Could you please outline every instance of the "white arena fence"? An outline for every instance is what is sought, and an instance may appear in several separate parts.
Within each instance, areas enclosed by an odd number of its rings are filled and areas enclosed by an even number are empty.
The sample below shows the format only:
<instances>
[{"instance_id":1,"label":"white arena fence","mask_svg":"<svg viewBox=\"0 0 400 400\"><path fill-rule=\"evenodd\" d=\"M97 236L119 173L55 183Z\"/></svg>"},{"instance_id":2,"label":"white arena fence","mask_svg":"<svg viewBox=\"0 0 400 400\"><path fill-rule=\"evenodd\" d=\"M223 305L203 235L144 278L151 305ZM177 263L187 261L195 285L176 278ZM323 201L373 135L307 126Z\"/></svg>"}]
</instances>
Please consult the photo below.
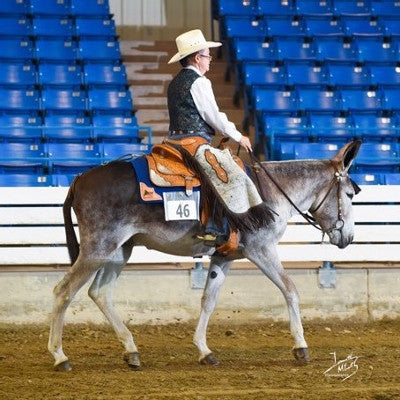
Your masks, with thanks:
<instances>
[{"instance_id":1,"label":"white arena fence","mask_svg":"<svg viewBox=\"0 0 400 400\"><path fill-rule=\"evenodd\" d=\"M291 221L279 246L280 257L283 263L296 263L305 268L311 263L327 261L335 263L351 263L365 267L367 263L383 263L385 267L394 266L400 260L400 186L381 186L363 186L361 193L354 198L354 206L356 226L354 243L343 250L329 244L321 244L321 233L298 216ZM65 240L62 211L62 205L69 188L61 187L25 187L11 188L1 187L0 192L0 266L41 266L70 265ZM147 268L150 264L158 266L193 263L200 261L208 262L208 258L198 259L167 255L141 247L136 247L128 263L136 268Z\"/></svg>"}]
</instances>

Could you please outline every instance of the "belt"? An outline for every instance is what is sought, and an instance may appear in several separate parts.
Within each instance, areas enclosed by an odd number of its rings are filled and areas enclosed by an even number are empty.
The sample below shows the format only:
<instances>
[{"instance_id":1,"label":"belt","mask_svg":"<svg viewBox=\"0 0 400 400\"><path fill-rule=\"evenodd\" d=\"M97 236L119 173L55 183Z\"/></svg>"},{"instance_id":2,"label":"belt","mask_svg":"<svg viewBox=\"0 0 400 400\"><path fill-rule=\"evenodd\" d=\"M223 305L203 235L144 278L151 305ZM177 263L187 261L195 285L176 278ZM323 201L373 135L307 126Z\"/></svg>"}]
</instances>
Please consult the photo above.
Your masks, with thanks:
<instances>
[{"instance_id":1,"label":"belt","mask_svg":"<svg viewBox=\"0 0 400 400\"><path fill-rule=\"evenodd\" d=\"M210 132L191 131L175 130L171 130L170 132L169 130L169 135L186 135L190 134L195 135L206 135L211 136L214 134Z\"/></svg>"}]
</instances>

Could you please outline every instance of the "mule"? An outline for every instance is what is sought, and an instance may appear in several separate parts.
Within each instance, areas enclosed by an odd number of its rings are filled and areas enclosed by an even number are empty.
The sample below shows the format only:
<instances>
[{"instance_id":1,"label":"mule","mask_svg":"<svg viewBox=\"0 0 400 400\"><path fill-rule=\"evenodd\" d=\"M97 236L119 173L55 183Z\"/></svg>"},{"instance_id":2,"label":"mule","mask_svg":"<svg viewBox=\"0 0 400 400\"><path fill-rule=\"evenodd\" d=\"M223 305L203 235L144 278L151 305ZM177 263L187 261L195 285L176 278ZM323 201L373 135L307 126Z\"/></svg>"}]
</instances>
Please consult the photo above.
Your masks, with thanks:
<instances>
[{"instance_id":1,"label":"mule","mask_svg":"<svg viewBox=\"0 0 400 400\"><path fill-rule=\"evenodd\" d=\"M216 305L219 292L233 260L245 257L252 262L280 289L287 303L290 323L290 330L294 340L293 352L295 359L305 363L309 361L308 347L304 336L299 307L299 297L294 284L282 266L277 253L277 245L286 228L288 220L300 210L308 210L333 245L343 248L352 243L354 230L352 199L358 190L347 174L359 148L360 141L347 143L331 160L308 160L265 162L261 163L262 169L253 179L268 199L268 204L275 214L275 220L266 227L256 231L240 233L240 248L234 253L227 256L216 253L196 237L200 227L198 221L165 221L163 206L159 204L150 205L139 203L138 186L133 169L129 162L116 161L91 169L74 181L70 188L63 207L67 244L73 265L54 289L54 304L52 313L48 348L55 360L55 369L67 371L71 369L71 365L62 348L62 336L65 312L79 289L94 275L88 294L107 318L124 347L124 359L132 369L138 369L140 365L139 353L132 336L113 306L113 296L114 284L131 254L133 246L140 245L166 253L185 256L211 255L208 277L201 302L201 310L193 341L199 350L199 363L217 365L218 360L207 345L206 332L210 317ZM80 235L79 246L72 223L71 212L72 206L77 218Z\"/></svg>"}]
</instances>

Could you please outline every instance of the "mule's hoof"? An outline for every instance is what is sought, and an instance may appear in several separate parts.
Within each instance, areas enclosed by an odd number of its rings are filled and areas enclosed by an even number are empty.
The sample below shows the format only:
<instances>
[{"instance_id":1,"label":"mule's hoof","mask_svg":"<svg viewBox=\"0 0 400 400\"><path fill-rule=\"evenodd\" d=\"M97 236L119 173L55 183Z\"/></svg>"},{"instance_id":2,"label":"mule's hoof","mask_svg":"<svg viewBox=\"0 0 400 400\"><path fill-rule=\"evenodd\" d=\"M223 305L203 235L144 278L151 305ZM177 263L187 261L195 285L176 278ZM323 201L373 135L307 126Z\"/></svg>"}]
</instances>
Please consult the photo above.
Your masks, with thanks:
<instances>
[{"instance_id":1,"label":"mule's hoof","mask_svg":"<svg viewBox=\"0 0 400 400\"><path fill-rule=\"evenodd\" d=\"M126 361L128 365L131 369L136 370L140 369L140 364L139 353L137 352L133 352L129 353L126 353L124 356L124 361Z\"/></svg>"},{"instance_id":2,"label":"mule's hoof","mask_svg":"<svg viewBox=\"0 0 400 400\"><path fill-rule=\"evenodd\" d=\"M219 365L219 361L216 358L213 353L210 353L199 361L201 365L210 365L215 366Z\"/></svg>"},{"instance_id":3,"label":"mule's hoof","mask_svg":"<svg viewBox=\"0 0 400 400\"><path fill-rule=\"evenodd\" d=\"M306 364L310 362L310 360L308 348L294 348L292 351L292 353L297 361L302 364Z\"/></svg>"},{"instance_id":4,"label":"mule's hoof","mask_svg":"<svg viewBox=\"0 0 400 400\"><path fill-rule=\"evenodd\" d=\"M72 370L72 367L69 361L70 360L66 360L54 366L54 369L55 371L68 372Z\"/></svg>"}]
</instances>

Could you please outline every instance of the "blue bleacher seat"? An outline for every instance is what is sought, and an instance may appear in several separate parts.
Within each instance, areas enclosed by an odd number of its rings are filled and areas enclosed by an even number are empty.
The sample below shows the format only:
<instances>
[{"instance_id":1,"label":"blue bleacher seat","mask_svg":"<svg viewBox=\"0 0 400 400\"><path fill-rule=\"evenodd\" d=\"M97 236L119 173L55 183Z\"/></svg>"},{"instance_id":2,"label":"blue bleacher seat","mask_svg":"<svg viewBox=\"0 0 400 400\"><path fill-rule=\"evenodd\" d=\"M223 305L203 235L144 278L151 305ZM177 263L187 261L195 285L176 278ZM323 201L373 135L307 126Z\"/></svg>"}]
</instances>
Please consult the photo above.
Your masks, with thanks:
<instances>
[{"instance_id":1,"label":"blue bleacher seat","mask_svg":"<svg viewBox=\"0 0 400 400\"><path fill-rule=\"evenodd\" d=\"M276 41L278 60L314 60L316 57L316 52L315 47L313 41L306 39L295 37L281 37L274 40Z\"/></svg>"},{"instance_id":2,"label":"blue bleacher seat","mask_svg":"<svg viewBox=\"0 0 400 400\"><path fill-rule=\"evenodd\" d=\"M46 37L41 37L36 40L36 53L35 57L40 61L46 60L67 62L68 61L75 61L77 57L77 45L75 41L71 39Z\"/></svg>"},{"instance_id":3,"label":"blue bleacher seat","mask_svg":"<svg viewBox=\"0 0 400 400\"><path fill-rule=\"evenodd\" d=\"M369 15L371 12L370 4L369 0L356 1L342 0L333 0L333 10L334 14L339 15L351 15L356 16Z\"/></svg>"},{"instance_id":4,"label":"blue bleacher seat","mask_svg":"<svg viewBox=\"0 0 400 400\"><path fill-rule=\"evenodd\" d=\"M397 47L395 43L387 40L385 38L377 37L371 37L358 37L356 40L358 51L358 57L357 61L364 62L377 62L381 63L386 62L397 62Z\"/></svg>"},{"instance_id":5,"label":"blue bleacher seat","mask_svg":"<svg viewBox=\"0 0 400 400\"><path fill-rule=\"evenodd\" d=\"M42 132L41 128L42 120L37 112L31 112L24 111L20 112L0 112L0 141L8 141L12 142L19 141L27 141L39 143L42 138Z\"/></svg>"},{"instance_id":6,"label":"blue bleacher seat","mask_svg":"<svg viewBox=\"0 0 400 400\"><path fill-rule=\"evenodd\" d=\"M304 17L307 34L311 36L344 36L344 28L341 22L338 18L330 16L326 16L318 17L314 16Z\"/></svg>"},{"instance_id":7,"label":"blue bleacher seat","mask_svg":"<svg viewBox=\"0 0 400 400\"><path fill-rule=\"evenodd\" d=\"M378 113L352 112L352 115L356 130L356 136L368 142L375 141L386 142L398 140L400 135L399 126L399 121L397 115L383 115L379 111Z\"/></svg>"},{"instance_id":8,"label":"blue bleacher seat","mask_svg":"<svg viewBox=\"0 0 400 400\"><path fill-rule=\"evenodd\" d=\"M384 174L374 173L351 173L350 176L358 185L378 185L385 184L385 181Z\"/></svg>"},{"instance_id":9,"label":"blue bleacher seat","mask_svg":"<svg viewBox=\"0 0 400 400\"><path fill-rule=\"evenodd\" d=\"M327 84L328 80L327 71L324 65L321 65L321 63L316 63L313 61L308 62L287 62L287 67L288 83L295 85L320 85Z\"/></svg>"},{"instance_id":10,"label":"blue bleacher seat","mask_svg":"<svg viewBox=\"0 0 400 400\"><path fill-rule=\"evenodd\" d=\"M337 111L341 110L342 106L341 100L338 91L331 89L327 87L300 87L297 89L299 100L299 108L306 111Z\"/></svg>"},{"instance_id":11,"label":"blue bleacher seat","mask_svg":"<svg viewBox=\"0 0 400 400\"><path fill-rule=\"evenodd\" d=\"M24 60L32 60L34 53L34 48L33 43L30 39L26 38L20 38L0 37L0 60L15 60L19 61Z\"/></svg>"},{"instance_id":12,"label":"blue bleacher seat","mask_svg":"<svg viewBox=\"0 0 400 400\"><path fill-rule=\"evenodd\" d=\"M0 110L39 110L39 94L37 90L32 87L0 87Z\"/></svg>"},{"instance_id":13,"label":"blue bleacher seat","mask_svg":"<svg viewBox=\"0 0 400 400\"><path fill-rule=\"evenodd\" d=\"M87 62L91 60L95 61L108 60L118 61L121 57L119 42L115 40L108 39L86 38L80 38L78 48L78 58Z\"/></svg>"},{"instance_id":14,"label":"blue bleacher seat","mask_svg":"<svg viewBox=\"0 0 400 400\"><path fill-rule=\"evenodd\" d=\"M127 83L127 77L126 70L124 64L106 63L88 63L84 65L84 81L86 85L123 85Z\"/></svg>"},{"instance_id":15,"label":"blue bleacher seat","mask_svg":"<svg viewBox=\"0 0 400 400\"><path fill-rule=\"evenodd\" d=\"M363 143L354 162L354 166L355 172L369 172L373 171L378 172L398 172L400 165L400 160L397 143Z\"/></svg>"},{"instance_id":16,"label":"blue bleacher seat","mask_svg":"<svg viewBox=\"0 0 400 400\"><path fill-rule=\"evenodd\" d=\"M24 62L9 62L5 61L0 63L0 85L33 85L37 83L37 76L35 67L32 63L28 61Z\"/></svg>"},{"instance_id":17,"label":"blue bleacher seat","mask_svg":"<svg viewBox=\"0 0 400 400\"><path fill-rule=\"evenodd\" d=\"M108 0L87 0L83 1L79 0L70 0L71 12L73 15L80 16L87 16L91 17L102 16L109 16L110 14L109 4Z\"/></svg>"},{"instance_id":18,"label":"blue bleacher seat","mask_svg":"<svg viewBox=\"0 0 400 400\"><path fill-rule=\"evenodd\" d=\"M299 141L307 142L309 139L309 128L307 116L271 114L267 113L263 113L261 125L258 134L267 137L265 153L272 155L272 159L277 159L279 156L280 143L282 141L286 142ZM257 138L256 142L262 142L262 138Z\"/></svg>"},{"instance_id":19,"label":"blue bleacher seat","mask_svg":"<svg viewBox=\"0 0 400 400\"><path fill-rule=\"evenodd\" d=\"M0 36L28 36L32 34L32 28L29 19L25 16L17 16L13 15L9 16L0 16Z\"/></svg>"},{"instance_id":20,"label":"blue bleacher seat","mask_svg":"<svg viewBox=\"0 0 400 400\"><path fill-rule=\"evenodd\" d=\"M337 143L308 143L286 142L281 142L280 151L280 159L284 160L287 159L330 159L334 157L341 148L341 144Z\"/></svg>"},{"instance_id":21,"label":"blue bleacher seat","mask_svg":"<svg viewBox=\"0 0 400 400\"><path fill-rule=\"evenodd\" d=\"M394 110L396 111L400 110L400 100L399 91L398 87L387 87L383 89L384 103L383 107L387 110Z\"/></svg>"},{"instance_id":22,"label":"blue bleacher seat","mask_svg":"<svg viewBox=\"0 0 400 400\"><path fill-rule=\"evenodd\" d=\"M0 187L44 187L51 186L52 180L50 176L43 174L39 174L33 173L29 174L11 173L6 173L4 174L0 174Z\"/></svg>"},{"instance_id":23,"label":"blue bleacher seat","mask_svg":"<svg viewBox=\"0 0 400 400\"><path fill-rule=\"evenodd\" d=\"M17 15L18 14L20 15L27 14L29 5L29 1L27 0L8 0L6 1L1 1L0 4L0 14L10 15L11 14Z\"/></svg>"},{"instance_id":24,"label":"blue bleacher seat","mask_svg":"<svg viewBox=\"0 0 400 400\"><path fill-rule=\"evenodd\" d=\"M44 117L44 121L43 134L46 141L65 142L73 142L77 143L82 142L89 142L92 137L92 130L90 124L90 118L82 112L68 113L47 112Z\"/></svg>"},{"instance_id":25,"label":"blue bleacher seat","mask_svg":"<svg viewBox=\"0 0 400 400\"><path fill-rule=\"evenodd\" d=\"M383 33L383 28L376 17L368 15L366 16L357 17L355 16L342 16L341 19L347 36L381 36Z\"/></svg>"},{"instance_id":26,"label":"blue bleacher seat","mask_svg":"<svg viewBox=\"0 0 400 400\"><path fill-rule=\"evenodd\" d=\"M327 142L337 142L344 143L350 141L354 136L354 130L353 119L349 116L342 115L339 113L315 113L311 112L309 116L310 120L310 134L316 141Z\"/></svg>"},{"instance_id":27,"label":"blue bleacher seat","mask_svg":"<svg viewBox=\"0 0 400 400\"><path fill-rule=\"evenodd\" d=\"M47 110L58 110L71 111L73 110L78 111L82 111L86 109L86 100L85 91L84 91L78 87L74 88L73 87L69 87L47 86L42 89L42 109Z\"/></svg>"},{"instance_id":28,"label":"blue bleacher seat","mask_svg":"<svg viewBox=\"0 0 400 400\"><path fill-rule=\"evenodd\" d=\"M76 35L81 37L84 36L97 36L116 37L116 32L115 21L107 17L103 17L101 18L76 18L75 23Z\"/></svg>"},{"instance_id":29,"label":"blue bleacher seat","mask_svg":"<svg viewBox=\"0 0 400 400\"><path fill-rule=\"evenodd\" d=\"M255 60L265 61L266 60L276 60L277 56L275 44L274 42L245 39L235 39L233 45L234 61Z\"/></svg>"},{"instance_id":30,"label":"blue bleacher seat","mask_svg":"<svg viewBox=\"0 0 400 400\"><path fill-rule=\"evenodd\" d=\"M120 159L134 155L141 155L147 153L147 146L141 144L129 143L108 143L106 142L102 144L103 154L103 161L110 161Z\"/></svg>"},{"instance_id":31,"label":"blue bleacher seat","mask_svg":"<svg viewBox=\"0 0 400 400\"><path fill-rule=\"evenodd\" d=\"M269 0L258 0L257 4L258 6L258 14L269 16L274 15L274 16L291 15L296 15L296 10L294 4L292 0L285 1ZM224 0L229 1L231 0Z\"/></svg>"},{"instance_id":32,"label":"blue bleacher seat","mask_svg":"<svg viewBox=\"0 0 400 400\"><path fill-rule=\"evenodd\" d=\"M285 67L281 65L277 65L273 62L264 61L247 61L243 63L243 72L244 84L248 86L255 85L283 85L287 83L287 78L286 74Z\"/></svg>"},{"instance_id":33,"label":"blue bleacher seat","mask_svg":"<svg viewBox=\"0 0 400 400\"><path fill-rule=\"evenodd\" d=\"M223 23L224 34L229 38L241 37L245 38L247 37L258 38L262 41L266 35L266 27L264 21L251 16L229 16L229 15L224 18Z\"/></svg>"},{"instance_id":34,"label":"blue bleacher seat","mask_svg":"<svg viewBox=\"0 0 400 400\"><path fill-rule=\"evenodd\" d=\"M333 85L342 86L365 86L371 84L371 78L370 69L366 66L358 65L355 63L331 62L327 64L327 66L329 73L329 84Z\"/></svg>"},{"instance_id":35,"label":"blue bleacher seat","mask_svg":"<svg viewBox=\"0 0 400 400\"><path fill-rule=\"evenodd\" d=\"M48 159L48 167L50 173L63 174L74 174L86 171L88 169L98 165L101 163L101 150L97 144L79 143L47 143Z\"/></svg>"},{"instance_id":36,"label":"blue bleacher seat","mask_svg":"<svg viewBox=\"0 0 400 400\"><path fill-rule=\"evenodd\" d=\"M109 110L132 111L132 99L130 91L122 87L91 87L88 91L88 105L91 110Z\"/></svg>"},{"instance_id":37,"label":"blue bleacher seat","mask_svg":"<svg viewBox=\"0 0 400 400\"><path fill-rule=\"evenodd\" d=\"M256 85L253 90L253 96L255 109L258 111L279 112L285 113L289 113L292 111L297 111L298 105L296 94L295 90L288 90L276 88L257 87Z\"/></svg>"},{"instance_id":38,"label":"blue bleacher seat","mask_svg":"<svg viewBox=\"0 0 400 400\"><path fill-rule=\"evenodd\" d=\"M30 0L30 13L36 15L34 14L47 15L54 15L65 16L71 13L68 0Z\"/></svg>"},{"instance_id":39,"label":"blue bleacher seat","mask_svg":"<svg viewBox=\"0 0 400 400\"><path fill-rule=\"evenodd\" d=\"M73 28L73 20L65 16L35 16L33 19L33 31L34 35L39 36L64 36L67 38L71 37L74 33Z\"/></svg>"},{"instance_id":40,"label":"blue bleacher seat","mask_svg":"<svg viewBox=\"0 0 400 400\"><path fill-rule=\"evenodd\" d=\"M378 65L370 65L369 70L370 68L371 74L371 80L372 84L377 85L400 85L400 67L395 64L384 65Z\"/></svg>"},{"instance_id":41,"label":"blue bleacher seat","mask_svg":"<svg viewBox=\"0 0 400 400\"><path fill-rule=\"evenodd\" d=\"M74 63L63 63L60 61L52 63L46 62L40 63L38 67L39 77L39 83L42 85L59 85L78 86L83 83L83 78L81 68L82 67Z\"/></svg>"},{"instance_id":42,"label":"blue bleacher seat","mask_svg":"<svg viewBox=\"0 0 400 400\"><path fill-rule=\"evenodd\" d=\"M95 140L102 142L114 142L139 143L140 141L138 125L136 117L129 113L125 113L95 112L92 118L93 122L93 136Z\"/></svg>"},{"instance_id":43,"label":"blue bleacher seat","mask_svg":"<svg viewBox=\"0 0 400 400\"><path fill-rule=\"evenodd\" d=\"M373 111L382 109L383 102L382 93L380 90L378 90L362 87L364 88L344 88L340 89L340 92L344 110L350 110Z\"/></svg>"},{"instance_id":44,"label":"blue bleacher seat","mask_svg":"<svg viewBox=\"0 0 400 400\"><path fill-rule=\"evenodd\" d=\"M384 183L387 185L400 185L400 173L385 173L384 176Z\"/></svg>"},{"instance_id":45,"label":"blue bleacher seat","mask_svg":"<svg viewBox=\"0 0 400 400\"><path fill-rule=\"evenodd\" d=\"M236 0L218 0L217 5L216 16L235 15L239 16L252 15L257 15L256 2L253 0L248 1Z\"/></svg>"},{"instance_id":46,"label":"blue bleacher seat","mask_svg":"<svg viewBox=\"0 0 400 400\"><path fill-rule=\"evenodd\" d=\"M332 9L331 5L329 1L324 1L304 0L296 0L296 9L298 14L307 15L332 15Z\"/></svg>"},{"instance_id":47,"label":"blue bleacher seat","mask_svg":"<svg viewBox=\"0 0 400 400\"><path fill-rule=\"evenodd\" d=\"M35 143L13 142L0 142L0 170L4 173L37 173L42 174L44 170L46 155L43 145Z\"/></svg>"},{"instance_id":48,"label":"blue bleacher seat","mask_svg":"<svg viewBox=\"0 0 400 400\"><path fill-rule=\"evenodd\" d=\"M387 36L398 37L400 36L400 15L396 16L398 17L391 17L393 18L388 17L384 17L380 18L380 20L384 30L384 34Z\"/></svg>"},{"instance_id":49,"label":"blue bleacher seat","mask_svg":"<svg viewBox=\"0 0 400 400\"><path fill-rule=\"evenodd\" d=\"M345 38L337 37L326 37L319 37L314 39L316 45L317 51L317 58L322 61L358 61L358 50L356 44L351 40Z\"/></svg>"},{"instance_id":50,"label":"blue bleacher seat","mask_svg":"<svg viewBox=\"0 0 400 400\"><path fill-rule=\"evenodd\" d=\"M51 180L51 186L58 187L69 187L72 183L76 176L77 175L73 173L71 174L66 173L62 174L59 174L55 173L50 175L49 176Z\"/></svg>"},{"instance_id":51,"label":"blue bleacher seat","mask_svg":"<svg viewBox=\"0 0 400 400\"><path fill-rule=\"evenodd\" d=\"M399 2L392 0L372 0L371 3L371 13L375 15L386 16L400 16L400 6Z\"/></svg>"},{"instance_id":52,"label":"blue bleacher seat","mask_svg":"<svg viewBox=\"0 0 400 400\"><path fill-rule=\"evenodd\" d=\"M268 36L273 36L271 37L280 36L305 36L306 34L304 24L302 19L297 16L276 16L274 17L270 17L266 20L267 32Z\"/></svg>"}]
</instances>

